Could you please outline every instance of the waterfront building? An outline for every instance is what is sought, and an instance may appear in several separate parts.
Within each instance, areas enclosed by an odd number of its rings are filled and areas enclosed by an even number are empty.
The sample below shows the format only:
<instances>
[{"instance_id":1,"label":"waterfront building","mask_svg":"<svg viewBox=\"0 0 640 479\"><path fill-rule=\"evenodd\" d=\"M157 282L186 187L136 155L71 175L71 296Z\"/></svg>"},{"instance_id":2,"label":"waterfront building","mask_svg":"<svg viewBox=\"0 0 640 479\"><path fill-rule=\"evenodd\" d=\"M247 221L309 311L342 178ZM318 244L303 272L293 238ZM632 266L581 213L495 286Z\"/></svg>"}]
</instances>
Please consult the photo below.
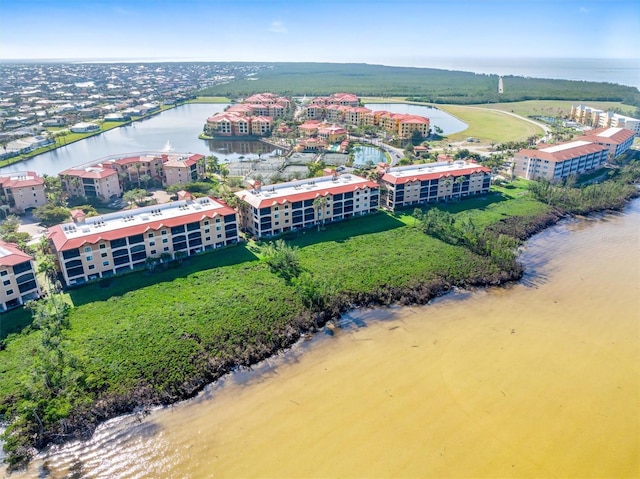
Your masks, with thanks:
<instances>
[{"instance_id":1,"label":"waterfront building","mask_svg":"<svg viewBox=\"0 0 640 479\"><path fill-rule=\"evenodd\" d=\"M82 133L95 132L100 130L100 128L97 124L93 123L82 122L74 125L69 128L72 133Z\"/></svg>"},{"instance_id":2,"label":"waterfront building","mask_svg":"<svg viewBox=\"0 0 640 479\"><path fill-rule=\"evenodd\" d=\"M0 175L0 204L7 204L9 212L13 213L22 214L28 209L40 207L45 205L47 201L46 199L44 179L38 176L35 172L29 171L23 172L13 172Z\"/></svg>"},{"instance_id":3,"label":"waterfront building","mask_svg":"<svg viewBox=\"0 0 640 479\"><path fill-rule=\"evenodd\" d=\"M187 183L195 181L205 176L205 170L204 155L198 154L190 155L163 155L168 159L161 165L164 172L164 185L169 186L180 183Z\"/></svg>"},{"instance_id":4,"label":"waterfront building","mask_svg":"<svg viewBox=\"0 0 640 479\"><path fill-rule=\"evenodd\" d=\"M234 243L238 240L237 216L235 211L222 201L207 197L194 199L190 197L183 200L86 218L80 211L74 211L74 221L51 227L47 236L59 270L67 286L78 285L90 280L110 276L146 266L150 258L157 261L182 255L191 255Z\"/></svg>"},{"instance_id":5,"label":"waterfront building","mask_svg":"<svg viewBox=\"0 0 640 479\"><path fill-rule=\"evenodd\" d=\"M624 128L608 127L593 130L588 132L584 135L577 138L579 140L590 141L590 142L605 146L609 149L608 161L611 161L615 158L625 153L632 146L635 135L634 131Z\"/></svg>"},{"instance_id":6,"label":"waterfront building","mask_svg":"<svg viewBox=\"0 0 640 479\"><path fill-rule=\"evenodd\" d=\"M241 112L233 112L225 111L214 115L208 118L204 127L204 133L209 136L218 137L238 137L261 136L270 136L273 126L273 119L268 116L246 116L246 114Z\"/></svg>"},{"instance_id":7,"label":"waterfront building","mask_svg":"<svg viewBox=\"0 0 640 479\"><path fill-rule=\"evenodd\" d=\"M76 167L64 170L59 175L63 189L68 195L89 198L94 198L104 202L109 201L112 197L116 197L122 195L122 187L119 181L118 173L113 167L104 167L100 164L84 167Z\"/></svg>"},{"instance_id":8,"label":"waterfront building","mask_svg":"<svg viewBox=\"0 0 640 479\"><path fill-rule=\"evenodd\" d=\"M430 202L446 201L489 192L491 174L491 170L472 161L457 160L441 162L392 167L382 163L378 167L381 177L379 182L384 192L382 201L385 207L392 210L396 208Z\"/></svg>"},{"instance_id":9,"label":"waterfront building","mask_svg":"<svg viewBox=\"0 0 640 479\"><path fill-rule=\"evenodd\" d=\"M545 178L551 181L559 181L571 175L578 175L604 167L609 153L609 147L584 140L575 140L568 142L551 145L539 144L537 149L523 149L514 154L514 175L530 180Z\"/></svg>"},{"instance_id":10,"label":"waterfront building","mask_svg":"<svg viewBox=\"0 0 640 479\"><path fill-rule=\"evenodd\" d=\"M71 196L81 196L107 201L115 196L120 196L126 187L146 187L149 179L166 187L178 183L185 183L196 181L205 175L204 155L198 154L180 153L148 152L134 154L109 156L98 161L64 170L60 174L64 190Z\"/></svg>"},{"instance_id":11,"label":"waterfront building","mask_svg":"<svg viewBox=\"0 0 640 479\"><path fill-rule=\"evenodd\" d=\"M37 280L32 256L20 250L15 244L5 242L0 240L0 281L2 281L0 288L0 313L22 305L29 300L38 299L41 295L41 290Z\"/></svg>"},{"instance_id":12,"label":"waterfront building","mask_svg":"<svg viewBox=\"0 0 640 479\"><path fill-rule=\"evenodd\" d=\"M572 106L570 117L579 123L597 128L603 128L610 127L627 129L633 131L636 135L640 136L640 120L635 118L620 114L590 107L581 104Z\"/></svg>"},{"instance_id":13,"label":"waterfront building","mask_svg":"<svg viewBox=\"0 0 640 479\"><path fill-rule=\"evenodd\" d=\"M341 220L356 215L361 215L377 211L379 204L379 184L352 174L332 175L264 186L255 181L251 189L244 190L234 193L240 199L239 212L241 227L256 237L268 237L288 231Z\"/></svg>"}]
</instances>

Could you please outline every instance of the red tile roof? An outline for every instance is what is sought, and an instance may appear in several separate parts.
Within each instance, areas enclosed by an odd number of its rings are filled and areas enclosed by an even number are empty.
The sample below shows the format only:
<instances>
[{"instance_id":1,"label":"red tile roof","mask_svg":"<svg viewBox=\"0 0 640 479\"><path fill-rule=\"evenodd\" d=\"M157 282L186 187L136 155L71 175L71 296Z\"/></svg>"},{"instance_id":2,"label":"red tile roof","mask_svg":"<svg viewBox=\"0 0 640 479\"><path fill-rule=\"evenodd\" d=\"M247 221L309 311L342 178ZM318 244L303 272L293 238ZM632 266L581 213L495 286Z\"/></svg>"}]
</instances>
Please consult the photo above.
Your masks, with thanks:
<instances>
[{"instance_id":1,"label":"red tile roof","mask_svg":"<svg viewBox=\"0 0 640 479\"><path fill-rule=\"evenodd\" d=\"M215 201L225 206L212 210L207 210L190 213L185 215L149 221L141 224L127 225L126 224L119 228L106 230L102 232L98 231L75 237L68 238L63 229L63 225L56 225L50 228L47 237L54 244L56 251L60 252L80 247L86 244L95 244L101 241L106 240L110 241L130 236L144 233L150 230L158 231L164 228L168 228L202 220L206 218L214 218L217 216L223 216L235 214L235 210L219 200ZM130 212L135 214L135 209ZM93 227L91 229L95 231Z\"/></svg>"},{"instance_id":2,"label":"red tile roof","mask_svg":"<svg viewBox=\"0 0 640 479\"><path fill-rule=\"evenodd\" d=\"M8 243L0 240L0 266L12 266L26 262L33 259L31 256L18 249L17 245L13 243Z\"/></svg>"},{"instance_id":3,"label":"red tile roof","mask_svg":"<svg viewBox=\"0 0 640 479\"><path fill-rule=\"evenodd\" d=\"M609 149L605 146L596 144L597 143L588 143L581 141L566 142L566 146L576 142L576 146L556 151L545 151L543 150L561 146L564 144L553 145L539 144L537 149L523 149L517 152L516 155L521 156L526 156L543 160L547 160L557 162L561 162L574 159L581 156L599 152Z\"/></svg>"},{"instance_id":4,"label":"red tile roof","mask_svg":"<svg viewBox=\"0 0 640 479\"><path fill-rule=\"evenodd\" d=\"M375 182L367 180L359 183L343 185L337 185L333 186L329 183L326 188L321 188L290 194L285 196L263 197L259 197L250 193L246 190L235 193L241 200L246 201L253 207L260 208L313 199L323 196L340 194L341 193L353 192L367 188L378 189L379 185Z\"/></svg>"},{"instance_id":5,"label":"red tile roof","mask_svg":"<svg viewBox=\"0 0 640 479\"><path fill-rule=\"evenodd\" d=\"M27 171L28 172L12 173L4 175L0 175L0 185L5 188L11 188L28 187L42 185L44 184L44 179L38 176L35 172Z\"/></svg>"},{"instance_id":6,"label":"red tile roof","mask_svg":"<svg viewBox=\"0 0 640 479\"><path fill-rule=\"evenodd\" d=\"M96 179L105 178L113 175L117 175L117 170L110 168L93 167L89 167L84 169L74 168L67 169L61 172L60 175L61 176L67 175L82 178L91 178Z\"/></svg>"},{"instance_id":7,"label":"red tile roof","mask_svg":"<svg viewBox=\"0 0 640 479\"><path fill-rule=\"evenodd\" d=\"M599 128L591 131L584 135L577 138L579 140L589 141L611 145L619 145L634 137L635 132L631 130L620 128Z\"/></svg>"},{"instance_id":8,"label":"red tile roof","mask_svg":"<svg viewBox=\"0 0 640 479\"><path fill-rule=\"evenodd\" d=\"M464 175L468 175L481 173L490 174L491 170L486 167L478 165L473 165L468 167L434 172L421 172L416 174L404 176L396 176L392 173L386 173L382 176L381 180L391 184L403 184L416 181L421 181L451 177L458 177Z\"/></svg>"}]
</instances>

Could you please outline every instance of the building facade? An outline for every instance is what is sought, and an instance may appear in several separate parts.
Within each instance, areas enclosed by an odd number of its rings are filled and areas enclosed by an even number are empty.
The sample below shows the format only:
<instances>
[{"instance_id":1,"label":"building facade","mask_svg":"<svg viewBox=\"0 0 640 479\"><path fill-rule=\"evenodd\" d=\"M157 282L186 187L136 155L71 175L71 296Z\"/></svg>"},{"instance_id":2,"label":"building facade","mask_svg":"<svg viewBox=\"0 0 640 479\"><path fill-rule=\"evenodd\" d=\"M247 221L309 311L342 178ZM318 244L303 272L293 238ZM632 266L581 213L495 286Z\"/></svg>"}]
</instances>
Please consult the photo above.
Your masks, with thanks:
<instances>
[{"instance_id":1,"label":"building facade","mask_svg":"<svg viewBox=\"0 0 640 479\"><path fill-rule=\"evenodd\" d=\"M551 145L540 144L537 149L524 149L514 154L514 175L530 180L545 178L551 181L559 181L571 175L577 175L601 168L606 164L609 152L609 147L589 141L579 140Z\"/></svg>"},{"instance_id":2,"label":"building facade","mask_svg":"<svg viewBox=\"0 0 640 479\"><path fill-rule=\"evenodd\" d=\"M38 283L32 257L17 248L15 244L0 241L0 280L2 284L0 287L0 313L20 306L29 300L38 299L41 295L41 290Z\"/></svg>"},{"instance_id":3,"label":"building facade","mask_svg":"<svg viewBox=\"0 0 640 479\"><path fill-rule=\"evenodd\" d=\"M392 210L397 208L429 202L446 201L453 199L459 199L469 196L487 193L490 187L491 170L476 163L459 160L452 162L443 162L392 167L379 167L381 175L380 184L384 192L382 200L385 207Z\"/></svg>"},{"instance_id":4,"label":"building facade","mask_svg":"<svg viewBox=\"0 0 640 479\"><path fill-rule=\"evenodd\" d=\"M63 190L71 196L83 196L87 198L95 198L105 202L111 198L120 196L122 193L122 186L119 181L118 172L114 169L98 165L84 168L78 167L65 170L59 174L62 184Z\"/></svg>"},{"instance_id":5,"label":"building facade","mask_svg":"<svg viewBox=\"0 0 640 479\"><path fill-rule=\"evenodd\" d=\"M47 201L46 199L44 179L40 177L35 173L30 171L22 172L9 173L5 175L0 175L0 203L8 207L9 212L13 213L22 214L28 209L40 207L45 205Z\"/></svg>"},{"instance_id":6,"label":"building facade","mask_svg":"<svg viewBox=\"0 0 640 479\"><path fill-rule=\"evenodd\" d=\"M235 243L238 239L237 214L232 208L220 201L206 197L195 199L188 199L93 217L76 216L74 221L49 228L48 238L60 272L67 286L78 285L90 280L110 276L146 266L148 257L158 261L164 259L175 258L177 254L191 255Z\"/></svg>"},{"instance_id":7,"label":"building facade","mask_svg":"<svg viewBox=\"0 0 640 479\"><path fill-rule=\"evenodd\" d=\"M627 152L632 146L635 136L634 131L624 128L609 127L590 131L585 135L578 137L577 140L589 141L607 147L609 151L608 161L611 161L617 157Z\"/></svg>"},{"instance_id":8,"label":"building facade","mask_svg":"<svg viewBox=\"0 0 640 479\"><path fill-rule=\"evenodd\" d=\"M240 200L239 212L241 227L256 237L268 237L288 231L341 220L356 215L361 215L377 211L379 204L379 185L371 180L349 174L320 177L265 186L255 185L253 189L244 190L234 193Z\"/></svg>"},{"instance_id":9,"label":"building facade","mask_svg":"<svg viewBox=\"0 0 640 479\"><path fill-rule=\"evenodd\" d=\"M633 131L636 135L640 136L640 120L635 118L619 114L612 112L594 108L582 104L572 106L570 115L571 119L579 123L597 128L605 128L610 127L627 129Z\"/></svg>"}]
</instances>

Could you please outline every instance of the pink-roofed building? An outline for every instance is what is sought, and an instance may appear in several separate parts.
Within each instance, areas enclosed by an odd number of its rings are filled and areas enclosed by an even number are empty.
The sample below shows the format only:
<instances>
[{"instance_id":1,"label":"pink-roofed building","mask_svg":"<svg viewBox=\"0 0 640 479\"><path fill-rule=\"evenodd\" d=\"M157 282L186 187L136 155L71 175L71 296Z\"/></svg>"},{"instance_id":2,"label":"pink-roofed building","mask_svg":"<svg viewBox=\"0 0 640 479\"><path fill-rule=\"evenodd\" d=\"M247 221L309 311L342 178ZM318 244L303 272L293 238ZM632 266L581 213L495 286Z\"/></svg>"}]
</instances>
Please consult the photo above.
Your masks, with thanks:
<instances>
[{"instance_id":1,"label":"pink-roofed building","mask_svg":"<svg viewBox=\"0 0 640 479\"><path fill-rule=\"evenodd\" d=\"M551 181L559 181L571 175L577 175L589 172L604 167L608 158L609 150L607 146L583 140L575 140L570 142L566 142L553 145L539 144L537 149L523 149L514 154L514 175L530 180L545 178Z\"/></svg>"},{"instance_id":2,"label":"pink-roofed building","mask_svg":"<svg viewBox=\"0 0 640 479\"><path fill-rule=\"evenodd\" d=\"M29 209L44 206L47 202L46 197L44 179L38 176L35 172L29 171L3 174L0 174L0 203L8 206L9 212L21 214Z\"/></svg>"},{"instance_id":3,"label":"pink-roofed building","mask_svg":"<svg viewBox=\"0 0 640 479\"><path fill-rule=\"evenodd\" d=\"M15 244L5 242L0 240L0 280L2 283L0 286L0 313L22 305L27 301L39 298L41 295L41 290L37 280L32 256L20 250Z\"/></svg>"},{"instance_id":4,"label":"pink-roofed building","mask_svg":"<svg viewBox=\"0 0 640 479\"><path fill-rule=\"evenodd\" d=\"M120 183L117 170L113 166L105 167L99 164L94 166L69 168L63 171L59 174L62 184L63 189L68 195L73 196L91 198L95 198L101 201L108 201L113 197L119 197L122 193L122 187Z\"/></svg>"},{"instance_id":5,"label":"pink-roofed building","mask_svg":"<svg viewBox=\"0 0 640 479\"><path fill-rule=\"evenodd\" d=\"M59 270L67 286L79 285L88 281L145 267L148 258L159 260L163 254L175 259L178 251L191 255L235 243L238 239L237 216L235 210L220 200L205 197L196 199L190 198L167 203L86 218L76 217L76 221L50 227L47 236Z\"/></svg>"},{"instance_id":6,"label":"pink-roofed building","mask_svg":"<svg viewBox=\"0 0 640 479\"><path fill-rule=\"evenodd\" d=\"M169 159L163 164L164 176L164 186L170 186L179 183L189 183L205 176L205 164L203 160L205 155L197 154L185 155L171 155Z\"/></svg>"},{"instance_id":7,"label":"pink-roofed building","mask_svg":"<svg viewBox=\"0 0 640 479\"><path fill-rule=\"evenodd\" d=\"M469 196L487 193L490 187L491 170L472 161L457 160L453 162L443 162L390 167L384 164L378 164L378 170L381 174L380 185L384 187L385 193L382 199L383 205L392 210L396 208L431 202L459 199Z\"/></svg>"},{"instance_id":8,"label":"pink-roofed building","mask_svg":"<svg viewBox=\"0 0 640 479\"><path fill-rule=\"evenodd\" d=\"M342 174L275 184L266 186L256 185L253 189L244 190L234 193L240 201L239 214L242 227L257 237L268 237L292 230L311 227L318 224L341 220L357 215L363 215L377 210L379 201L379 184L352 174Z\"/></svg>"},{"instance_id":9,"label":"pink-roofed building","mask_svg":"<svg viewBox=\"0 0 640 479\"><path fill-rule=\"evenodd\" d=\"M245 137L254 135L257 136L267 136L271 134L273 120L267 116L242 116L236 113L222 112L208 118L204 130L205 134L214 137Z\"/></svg>"},{"instance_id":10,"label":"pink-roofed building","mask_svg":"<svg viewBox=\"0 0 640 479\"><path fill-rule=\"evenodd\" d=\"M585 135L575 138L578 140L588 141L605 146L609 149L608 161L612 161L612 160L628 151L632 146L635 136L635 132L629 129L612 127L602 128L590 131Z\"/></svg>"}]
</instances>

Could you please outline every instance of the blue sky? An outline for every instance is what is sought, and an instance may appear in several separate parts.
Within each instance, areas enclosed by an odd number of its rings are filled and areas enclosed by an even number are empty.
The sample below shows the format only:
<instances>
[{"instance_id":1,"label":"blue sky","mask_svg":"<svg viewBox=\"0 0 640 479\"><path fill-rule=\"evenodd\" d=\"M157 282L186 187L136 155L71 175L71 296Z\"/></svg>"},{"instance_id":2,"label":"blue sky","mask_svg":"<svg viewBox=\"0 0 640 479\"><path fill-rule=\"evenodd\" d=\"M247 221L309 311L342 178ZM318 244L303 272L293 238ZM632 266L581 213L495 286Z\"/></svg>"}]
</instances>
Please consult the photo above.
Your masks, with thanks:
<instances>
[{"instance_id":1,"label":"blue sky","mask_svg":"<svg viewBox=\"0 0 640 479\"><path fill-rule=\"evenodd\" d=\"M425 57L503 57L640 58L640 2L636 0L579 1L575 0L369 0L128 0L0 0L0 59L58 59L65 58L196 60L227 61L313 61L375 63L421 67Z\"/></svg>"}]
</instances>

